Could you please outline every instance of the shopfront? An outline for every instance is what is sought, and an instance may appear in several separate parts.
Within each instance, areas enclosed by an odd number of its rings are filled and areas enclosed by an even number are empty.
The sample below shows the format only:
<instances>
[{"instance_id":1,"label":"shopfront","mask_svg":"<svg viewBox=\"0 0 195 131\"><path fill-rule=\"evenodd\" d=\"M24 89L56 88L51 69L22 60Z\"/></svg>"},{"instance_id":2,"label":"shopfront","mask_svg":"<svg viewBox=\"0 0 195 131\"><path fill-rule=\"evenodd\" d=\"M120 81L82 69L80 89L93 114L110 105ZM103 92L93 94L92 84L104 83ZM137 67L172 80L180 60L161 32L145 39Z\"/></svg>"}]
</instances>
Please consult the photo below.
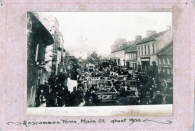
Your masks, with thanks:
<instances>
[{"instance_id":1,"label":"shopfront","mask_svg":"<svg viewBox=\"0 0 195 131\"><path fill-rule=\"evenodd\" d=\"M150 65L150 58L141 58L141 63L142 71L147 71Z\"/></svg>"}]
</instances>

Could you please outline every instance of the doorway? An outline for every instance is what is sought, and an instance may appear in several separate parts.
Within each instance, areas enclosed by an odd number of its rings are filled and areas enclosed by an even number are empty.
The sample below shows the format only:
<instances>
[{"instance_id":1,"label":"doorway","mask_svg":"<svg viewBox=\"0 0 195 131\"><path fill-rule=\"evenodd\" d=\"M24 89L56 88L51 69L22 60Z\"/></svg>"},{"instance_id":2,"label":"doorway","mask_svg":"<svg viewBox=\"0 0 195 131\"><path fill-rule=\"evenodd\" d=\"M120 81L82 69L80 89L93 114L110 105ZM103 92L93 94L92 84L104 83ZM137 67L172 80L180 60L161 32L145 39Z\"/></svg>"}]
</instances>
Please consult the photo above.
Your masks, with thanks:
<instances>
[{"instance_id":1,"label":"doorway","mask_svg":"<svg viewBox=\"0 0 195 131\"><path fill-rule=\"evenodd\" d=\"M148 69L150 65L149 61L142 61L142 69L143 71L147 71L147 69Z\"/></svg>"},{"instance_id":2,"label":"doorway","mask_svg":"<svg viewBox=\"0 0 195 131\"><path fill-rule=\"evenodd\" d=\"M129 68L130 67L130 63L128 62L126 62L126 67Z\"/></svg>"}]
</instances>

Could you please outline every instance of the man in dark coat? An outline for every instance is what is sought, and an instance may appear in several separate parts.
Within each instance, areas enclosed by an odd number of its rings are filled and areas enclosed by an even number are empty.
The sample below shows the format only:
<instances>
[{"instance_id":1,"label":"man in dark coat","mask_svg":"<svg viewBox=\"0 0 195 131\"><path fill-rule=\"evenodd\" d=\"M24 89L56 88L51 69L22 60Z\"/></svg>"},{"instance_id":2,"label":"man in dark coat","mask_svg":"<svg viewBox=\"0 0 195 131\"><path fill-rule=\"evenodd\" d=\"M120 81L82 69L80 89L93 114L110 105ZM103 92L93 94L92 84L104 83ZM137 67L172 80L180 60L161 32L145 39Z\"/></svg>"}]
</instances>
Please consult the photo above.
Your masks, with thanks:
<instances>
[{"instance_id":1,"label":"man in dark coat","mask_svg":"<svg viewBox=\"0 0 195 131\"><path fill-rule=\"evenodd\" d=\"M77 106L76 100L77 96L77 92L76 87L73 87L73 90L70 95L70 100L71 104L70 102L71 106Z\"/></svg>"}]
</instances>

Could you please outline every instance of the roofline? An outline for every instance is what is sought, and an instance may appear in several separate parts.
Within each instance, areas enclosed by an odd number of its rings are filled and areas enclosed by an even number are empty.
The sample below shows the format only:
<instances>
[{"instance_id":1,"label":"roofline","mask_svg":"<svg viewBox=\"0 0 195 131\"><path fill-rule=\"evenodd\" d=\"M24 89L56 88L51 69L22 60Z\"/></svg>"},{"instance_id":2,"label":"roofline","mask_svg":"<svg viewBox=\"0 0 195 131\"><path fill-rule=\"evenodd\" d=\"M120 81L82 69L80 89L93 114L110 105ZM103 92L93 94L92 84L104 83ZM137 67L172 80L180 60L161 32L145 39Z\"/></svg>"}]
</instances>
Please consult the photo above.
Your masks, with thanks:
<instances>
[{"instance_id":1,"label":"roofline","mask_svg":"<svg viewBox=\"0 0 195 131\"><path fill-rule=\"evenodd\" d=\"M144 44L149 42L156 41L156 37L155 39L154 37L155 40L153 40L146 42L135 44L138 45Z\"/></svg>"},{"instance_id":2,"label":"roofline","mask_svg":"<svg viewBox=\"0 0 195 131\"><path fill-rule=\"evenodd\" d=\"M156 38L160 37L162 35L171 30L165 30L158 33L156 33L148 37L143 38L137 41L136 43L137 43L137 45L139 45L144 43L147 43L152 41L156 41ZM147 42L141 42L141 43L138 43L140 40L147 39L147 38L152 38L152 40ZM163 34L161 34L160 36L154 37L154 35L158 35L158 34L163 33ZM154 38L152 38L153 36ZM164 33L163 32L164 32Z\"/></svg>"},{"instance_id":3,"label":"roofline","mask_svg":"<svg viewBox=\"0 0 195 131\"><path fill-rule=\"evenodd\" d=\"M136 42L133 44L128 48L127 49L127 50L129 49L132 50L130 49L134 48L134 46L137 46ZM124 53L136 52L137 51L137 47L136 50L130 51L124 51L126 52Z\"/></svg>"},{"instance_id":4,"label":"roofline","mask_svg":"<svg viewBox=\"0 0 195 131\"><path fill-rule=\"evenodd\" d=\"M137 52L137 50L135 51L125 52L125 54L130 53Z\"/></svg>"}]
</instances>

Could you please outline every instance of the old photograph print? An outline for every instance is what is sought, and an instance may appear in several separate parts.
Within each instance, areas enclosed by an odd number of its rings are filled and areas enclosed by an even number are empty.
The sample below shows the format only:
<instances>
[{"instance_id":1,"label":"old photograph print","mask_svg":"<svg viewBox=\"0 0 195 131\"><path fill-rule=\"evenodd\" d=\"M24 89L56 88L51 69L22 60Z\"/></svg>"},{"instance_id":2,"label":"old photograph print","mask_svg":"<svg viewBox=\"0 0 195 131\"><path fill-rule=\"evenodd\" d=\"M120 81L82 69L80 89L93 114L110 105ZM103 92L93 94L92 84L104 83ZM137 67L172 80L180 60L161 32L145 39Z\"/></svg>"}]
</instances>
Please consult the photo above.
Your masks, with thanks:
<instances>
[{"instance_id":1,"label":"old photograph print","mask_svg":"<svg viewBox=\"0 0 195 131\"><path fill-rule=\"evenodd\" d=\"M64 108L69 107L85 107L108 106L128 106L151 105L162 105L173 104L173 59L172 12L27 12L27 108L38 107L60 107Z\"/></svg>"}]
</instances>

